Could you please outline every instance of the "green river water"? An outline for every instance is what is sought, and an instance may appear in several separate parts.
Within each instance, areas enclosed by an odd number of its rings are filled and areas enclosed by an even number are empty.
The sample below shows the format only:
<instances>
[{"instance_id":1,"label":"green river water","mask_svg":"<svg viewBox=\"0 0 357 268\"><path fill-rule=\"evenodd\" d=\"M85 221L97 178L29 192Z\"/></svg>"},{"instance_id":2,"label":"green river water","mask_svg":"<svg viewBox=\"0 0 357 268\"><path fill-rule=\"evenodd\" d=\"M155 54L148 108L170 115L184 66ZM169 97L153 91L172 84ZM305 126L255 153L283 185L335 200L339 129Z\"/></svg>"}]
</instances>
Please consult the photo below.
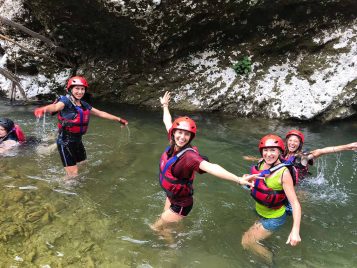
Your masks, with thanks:
<instances>
[{"instance_id":1,"label":"green river water","mask_svg":"<svg viewBox=\"0 0 357 268\"><path fill-rule=\"evenodd\" d=\"M81 167L77 185L67 186L61 182L65 174L57 151L47 154L43 153L53 141L43 141L42 150L32 147L22 148L10 156L0 158L0 199L1 203L0 224L0 267L217 267L267 267L241 246L241 236L257 219L254 209L254 203L248 192L238 186L206 174L197 176L195 182L195 203L192 212L175 230L173 243L168 243L150 230L149 226L162 211L165 197L158 183L158 160L167 143L167 137L162 120L162 111L152 112L132 107L99 104L95 107L126 118L129 122L129 128L122 128L114 122L92 117L88 134L83 138L89 161ZM297 188L303 212L301 227L301 244L295 248L285 244L292 222L292 218L265 243L274 253L274 267L357 267L357 152L346 152L341 154L325 156L318 160L312 170L312 176ZM197 121L198 133L194 144L214 162L239 175L247 172L251 163L242 159L243 155L257 155L257 142L263 135L273 132L283 136L290 128L301 128L306 136L306 148L312 149L356 141L357 125L355 120L324 124L242 119L211 114L189 114ZM1 117L9 117L21 125L26 134L46 139L56 133L56 118L47 116L45 121L36 121L32 113L34 106L9 106L1 101L0 112ZM181 114L173 111L174 117Z\"/></svg>"}]
</instances>

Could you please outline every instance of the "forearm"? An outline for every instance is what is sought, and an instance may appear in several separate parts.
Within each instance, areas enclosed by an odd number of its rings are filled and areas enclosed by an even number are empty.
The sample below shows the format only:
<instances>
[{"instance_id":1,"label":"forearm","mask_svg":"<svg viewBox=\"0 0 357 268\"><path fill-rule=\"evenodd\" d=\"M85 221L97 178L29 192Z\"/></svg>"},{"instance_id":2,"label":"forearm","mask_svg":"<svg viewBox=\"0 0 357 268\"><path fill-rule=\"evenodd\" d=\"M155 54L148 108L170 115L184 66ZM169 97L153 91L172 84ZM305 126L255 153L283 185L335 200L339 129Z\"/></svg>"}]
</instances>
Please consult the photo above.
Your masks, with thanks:
<instances>
[{"instance_id":1,"label":"forearm","mask_svg":"<svg viewBox=\"0 0 357 268\"><path fill-rule=\"evenodd\" d=\"M99 111L93 114L97 116L98 116L98 117L106 119L115 121L120 122L120 120L121 118L117 116L113 115L103 111Z\"/></svg>"},{"instance_id":2,"label":"forearm","mask_svg":"<svg viewBox=\"0 0 357 268\"><path fill-rule=\"evenodd\" d=\"M293 220L293 224L292 231L299 233L300 229L301 217L301 208L300 204L297 200L291 203L292 208Z\"/></svg>"},{"instance_id":3,"label":"forearm","mask_svg":"<svg viewBox=\"0 0 357 268\"><path fill-rule=\"evenodd\" d=\"M52 104L42 107L43 108L45 112L49 113L53 113L58 111L58 109L56 105L55 104Z\"/></svg>"},{"instance_id":4,"label":"forearm","mask_svg":"<svg viewBox=\"0 0 357 268\"><path fill-rule=\"evenodd\" d=\"M311 156L312 154L313 158L317 158L324 155L329 154L337 153L340 152L350 150L354 150L355 148L354 146L355 144L356 143L352 143L350 144L335 146L326 147L321 149L317 149L311 152Z\"/></svg>"},{"instance_id":5,"label":"forearm","mask_svg":"<svg viewBox=\"0 0 357 268\"><path fill-rule=\"evenodd\" d=\"M167 105L163 105L163 121L168 132L172 125L172 118L168 107L168 103Z\"/></svg>"},{"instance_id":6,"label":"forearm","mask_svg":"<svg viewBox=\"0 0 357 268\"><path fill-rule=\"evenodd\" d=\"M334 151L335 152L339 152L351 150L357 150L357 142L353 143L352 143L344 145L336 146L332 147Z\"/></svg>"},{"instance_id":7,"label":"forearm","mask_svg":"<svg viewBox=\"0 0 357 268\"><path fill-rule=\"evenodd\" d=\"M200 164L200 169L201 169L205 171L210 174L220 178L238 183L240 182L240 178L232 173L228 171L219 165L217 164L209 163L209 165L204 165L202 168Z\"/></svg>"}]
</instances>

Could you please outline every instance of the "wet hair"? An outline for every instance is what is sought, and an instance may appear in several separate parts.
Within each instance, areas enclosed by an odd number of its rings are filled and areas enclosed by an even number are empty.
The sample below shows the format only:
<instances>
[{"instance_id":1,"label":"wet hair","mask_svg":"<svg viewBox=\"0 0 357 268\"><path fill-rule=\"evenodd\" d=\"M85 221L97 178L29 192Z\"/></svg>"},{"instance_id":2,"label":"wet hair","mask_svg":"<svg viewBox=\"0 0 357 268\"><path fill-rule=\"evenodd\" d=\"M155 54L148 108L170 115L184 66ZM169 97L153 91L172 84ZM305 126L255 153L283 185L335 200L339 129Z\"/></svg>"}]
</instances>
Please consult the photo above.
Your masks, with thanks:
<instances>
[{"instance_id":1,"label":"wet hair","mask_svg":"<svg viewBox=\"0 0 357 268\"><path fill-rule=\"evenodd\" d=\"M1 126L8 132L10 132L14 127L15 126L13 121L11 119L7 118L0 118L0 126Z\"/></svg>"}]
</instances>

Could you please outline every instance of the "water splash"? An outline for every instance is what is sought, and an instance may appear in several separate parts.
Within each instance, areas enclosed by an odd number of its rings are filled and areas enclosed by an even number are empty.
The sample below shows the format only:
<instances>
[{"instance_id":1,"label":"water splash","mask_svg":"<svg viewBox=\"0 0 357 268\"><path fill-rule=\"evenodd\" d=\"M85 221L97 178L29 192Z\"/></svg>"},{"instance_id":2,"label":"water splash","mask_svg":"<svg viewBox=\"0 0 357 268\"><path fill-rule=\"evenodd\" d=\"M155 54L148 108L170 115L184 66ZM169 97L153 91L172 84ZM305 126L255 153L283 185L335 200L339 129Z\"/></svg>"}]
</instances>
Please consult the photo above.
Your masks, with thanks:
<instances>
[{"instance_id":1,"label":"water splash","mask_svg":"<svg viewBox=\"0 0 357 268\"><path fill-rule=\"evenodd\" d=\"M131 141L131 134L130 129L128 125L127 125L120 128L120 134L118 136L118 147L124 146L130 143Z\"/></svg>"},{"instance_id":2,"label":"water splash","mask_svg":"<svg viewBox=\"0 0 357 268\"><path fill-rule=\"evenodd\" d=\"M331 175L328 173L328 169L327 160L324 158L319 159L316 161L317 173L316 177L310 177L303 181L300 185L304 192L304 195L308 196L308 199L314 201L318 203L339 204L346 204L349 199L349 195L348 191L345 187L340 181L341 175L340 175L343 165L340 158L341 158L340 153L336 158L336 165Z\"/></svg>"},{"instance_id":3,"label":"water splash","mask_svg":"<svg viewBox=\"0 0 357 268\"><path fill-rule=\"evenodd\" d=\"M352 180L357 177L357 155L356 150L352 157L352 174L350 179Z\"/></svg>"}]
</instances>

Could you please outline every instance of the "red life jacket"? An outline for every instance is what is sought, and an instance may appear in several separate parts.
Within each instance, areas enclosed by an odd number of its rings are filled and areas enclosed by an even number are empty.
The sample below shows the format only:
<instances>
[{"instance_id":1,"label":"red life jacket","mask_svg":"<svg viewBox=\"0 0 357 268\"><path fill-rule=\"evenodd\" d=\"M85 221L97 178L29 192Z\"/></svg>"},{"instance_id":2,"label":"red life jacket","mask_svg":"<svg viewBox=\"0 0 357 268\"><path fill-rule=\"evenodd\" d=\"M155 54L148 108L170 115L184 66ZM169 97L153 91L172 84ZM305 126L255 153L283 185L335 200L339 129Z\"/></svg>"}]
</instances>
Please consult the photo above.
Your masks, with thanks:
<instances>
[{"instance_id":1,"label":"red life jacket","mask_svg":"<svg viewBox=\"0 0 357 268\"><path fill-rule=\"evenodd\" d=\"M191 148L187 148L181 151L177 154L173 156L169 157L167 153L171 147L167 147L165 151L162 155L160 161L160 173L159 178L160 184L164 191L166 192L167 196L173 198L178 197L193 196L193 181L195 176L193 171L190 178L176 178L172 173L172 168L175 163L180 160L187 151L193 151L199 153L196 147Z\"/></svg>"},{"instance_id":2,"label":"red life jacket","mask_svg":"<svg viewBox=\"0 0 357 268\"><path fill-rule=\"evenodd\" d=\"M76 113L75 117L72 119L61 116L61 112L57 115L59 122L58 121L58 126L59 130L63 130L74 134L78 134L83 135L87 132L90 116L90 110L88 109L83 109L82 107L86 108L86 106L82 101L82 106L78 106L74 105L71 101L67 102L69 108L74 110Z\"/></svg>"},{"instance_id":3,"label":"red life jacket","mask_svg":"<svg viewBox=\"0 0 357 268\"><path fill-rule=\"evenodd\" d=\"M254 187L251 188L251 196L259 203L270 208L274 209L278 209L284 205L288 201L286 196L284 190L274 190L268 187L264 179L256 179L254 182ZM284 162L266 170L259 170L259 166L260 166L263 160L257 163L258 164L251 167L250 174L260 174L261 177L272 174L274 172L283 167L287 167L289 170L293 179L294 186L296 184L297 174L295 167L290 163L284 163Z\"/></svg>"},{"instance_id":4,"label":"red life jacket","mask_svg":"<svg viewBox=\"0 0 357 268\"><path fill-rule=\"evenodd\" d=\"M14 130L18 141L20 144L24 143L26 140L25 136L22 130L19 125L15 124Z\"/></svg>"}]
</instances>

